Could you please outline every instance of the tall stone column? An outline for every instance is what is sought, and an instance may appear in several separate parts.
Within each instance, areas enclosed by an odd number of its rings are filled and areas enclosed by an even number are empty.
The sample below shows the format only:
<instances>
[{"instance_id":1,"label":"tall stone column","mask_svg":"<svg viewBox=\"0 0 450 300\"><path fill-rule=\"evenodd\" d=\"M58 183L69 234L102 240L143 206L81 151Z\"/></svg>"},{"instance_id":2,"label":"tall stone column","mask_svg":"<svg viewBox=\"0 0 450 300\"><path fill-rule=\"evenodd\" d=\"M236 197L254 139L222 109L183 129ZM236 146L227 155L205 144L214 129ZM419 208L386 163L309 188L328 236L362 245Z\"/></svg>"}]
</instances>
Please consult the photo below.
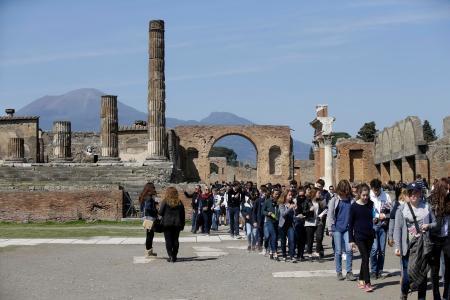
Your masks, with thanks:
<instances>
[{"instance_id":1,"label":"tall stone column","mask_svg":"<svg viewBox=\"0 0 450 300\"><path fill-rule=\"evenodd\" d=\"M118 117L117 100L117 96L109 95L102 95L101 98L101 113L100 117L101 121L101 151L102 157L99 159L104 162L117 162L121 159L119 158L118 143Z\"/></svg>"},{"instance_id":2,"label":"tall stone column","mask_svg":"<svg viewBox=\"0 0 450 300\"><path fill-rule=\"evenodd\" d=\"M53 124L53 146L54 162L67 162L72 161L71 152L71 121L54 121Z\"/></svg>"},{"instance_id":3,"label":"tall stone column","mask_svg":"<svg viewBox=\"0 0 450 300\"><path fill-rule=\"evenodd\" d=\"M10 138L8 144L8 157L5 161L9 163L21 163L25 162L24 155L24 139L22 138Z\"/></svg>"},{"instance_id":4,"label":"tall stone column","mask_svg":"<svg viewBox=\"0 0 450 300\"><path fill-rule=\"evenodd\" d=\"M332 146L332 137L330 136L324 136L324 178L325 184L326 186L333 185L333 167Z\"/></svg>"},{"instance_id":5,"label":"tall stone column","mask_svg":"<svg viewBox=\"0 0 450 300\"><path fill-rule=\"evenodd\" d=\"M147 160L167 161L166 144L166 132L165 127L166 123L165 114L165 80L164 41L164 21L160 20L151 20L149 26L149 70L148 93L148 128L149 136Z\"/></svg>"}]
</instances>

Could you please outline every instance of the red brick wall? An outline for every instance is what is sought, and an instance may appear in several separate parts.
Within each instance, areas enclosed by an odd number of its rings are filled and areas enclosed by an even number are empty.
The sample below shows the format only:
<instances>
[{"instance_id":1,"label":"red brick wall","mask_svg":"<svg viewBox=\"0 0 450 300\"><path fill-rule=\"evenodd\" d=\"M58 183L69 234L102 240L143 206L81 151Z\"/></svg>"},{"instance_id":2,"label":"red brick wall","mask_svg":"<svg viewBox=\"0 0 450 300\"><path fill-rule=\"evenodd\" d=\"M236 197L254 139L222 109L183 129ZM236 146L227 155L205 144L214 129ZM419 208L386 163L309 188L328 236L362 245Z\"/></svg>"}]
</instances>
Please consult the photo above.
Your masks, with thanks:
<instances>
[{"instance_id":1,"label":"red brick wall","mask_svg":"<svg viewBox=\"0 0 450 300\"><path fill-rule=\"evenodd\" d=\"M122 216L123 193L122 190L95 191L87 190L82 191L22 191L0 192L0 220L7 221L66 221L83 219L84 220L120 220Z\"/></svg>"}]
</instances>

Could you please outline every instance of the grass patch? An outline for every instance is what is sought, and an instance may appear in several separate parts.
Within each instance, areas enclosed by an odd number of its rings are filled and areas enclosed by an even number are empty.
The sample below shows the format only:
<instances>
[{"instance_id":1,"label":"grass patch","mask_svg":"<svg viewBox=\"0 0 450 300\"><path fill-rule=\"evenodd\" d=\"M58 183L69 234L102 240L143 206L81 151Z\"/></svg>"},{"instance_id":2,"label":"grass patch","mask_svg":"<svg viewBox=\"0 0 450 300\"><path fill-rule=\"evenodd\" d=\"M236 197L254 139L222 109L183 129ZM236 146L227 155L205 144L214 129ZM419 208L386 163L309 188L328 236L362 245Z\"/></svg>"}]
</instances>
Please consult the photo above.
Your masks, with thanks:
<instances>
[{"instance_id":1,"label":"grass patch","mask_svg":"<svg viewBox=\"0 0 450 300\"><path fill-rule=\"evenodd\" d=\"M22 223L0 222L0 238L8 239L13 238L87 238L99 236L124 237L145 237L145 232L140 221L112 222L114 221L97 221L93 222L79 221L71 221L62 223L52 222L30 223ZM189 233L182 232L180 236L185 236ZM162 234L156 234L157 237L162 236Z\"/></svg>"}]
</instances>

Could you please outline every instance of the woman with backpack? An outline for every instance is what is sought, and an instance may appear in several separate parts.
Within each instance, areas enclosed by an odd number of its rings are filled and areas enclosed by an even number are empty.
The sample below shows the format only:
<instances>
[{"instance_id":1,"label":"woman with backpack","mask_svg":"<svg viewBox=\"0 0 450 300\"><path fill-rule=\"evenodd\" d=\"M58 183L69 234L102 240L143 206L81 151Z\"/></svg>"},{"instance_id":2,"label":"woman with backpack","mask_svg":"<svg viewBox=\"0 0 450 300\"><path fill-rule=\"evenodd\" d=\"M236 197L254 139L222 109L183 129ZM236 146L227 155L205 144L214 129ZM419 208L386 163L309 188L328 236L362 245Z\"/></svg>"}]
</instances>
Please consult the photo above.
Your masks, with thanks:
<instances>
[{"instance_id":1,"label":"woman with backpack","mask_svg":"<svg viewBox=\"0 0 450 300\"><path fill-rule=\"evenodd\" d=\"M162 217L163 230L168 257L167 261L173 263L177 261L177 256L179 248L179 237L180 231L184 230L185 222L185 211L184 206L179 197L177 189L173 187L168 187L165 193L164 200L162 201L159 213Z\"/></svg>"},{"instance_id":2,"label":"woman with backpack","mask_svg":"<svg viewBox=\"0 0 450 300\"><path fill-rule=\"evenodd\" d=\"M417 260L424 259L428 259L428 256L424 256L410 255L417 252L411 251L414 244L416 246L421 244L425 247L430 243L426 243L427 237L426 233L436 227L436 220L430 205L422 200L422 189L414 183L407 186L409 202L402 205L397 209L395 220L394 231L395 254L401 258L401 270L402 274L401 287L401 299L406 299L412 287L418 290L418 299L425 299L427 284L427 274L428 270L419 270L419 272L414 272L414 276L420 275L425 278L414 278L414 282L410 276L413 274L408 272L413 265L417 265ZM418 244L421 238L423 243Z\"/></svg>"}]
</instances>

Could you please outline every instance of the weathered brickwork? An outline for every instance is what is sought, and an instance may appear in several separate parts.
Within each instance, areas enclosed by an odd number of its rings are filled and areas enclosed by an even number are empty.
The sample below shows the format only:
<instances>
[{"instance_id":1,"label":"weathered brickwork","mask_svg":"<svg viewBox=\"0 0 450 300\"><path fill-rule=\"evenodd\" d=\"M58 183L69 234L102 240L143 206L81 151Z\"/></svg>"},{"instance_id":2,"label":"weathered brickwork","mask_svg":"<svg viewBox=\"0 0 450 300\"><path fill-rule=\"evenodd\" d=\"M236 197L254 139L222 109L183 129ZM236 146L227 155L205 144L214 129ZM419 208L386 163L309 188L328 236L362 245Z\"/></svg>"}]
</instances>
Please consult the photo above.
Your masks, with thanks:
<instances>
[{"instance_id":1,"label":"weathered brickwork","mask_svg":"<svg viewBox=\"0 0 450 300\"><path fill-rule=\"evenodd\" d=\"M373 161L374 143L368 143L358 139L339 139L336 145L337 152L336 165L336 182L343 179L346 179L352 182L368 182L377 176L377 172Z\"/></svg>"},{"instance_id":2,"label":"weathered brickwork","mask_svg":"<svg viewBox=\"0 0 450 300\"><path fill-rule=\"evenodd\" d=\"M257 183L277 182L285 184L292 178L291 161L292 154L290 130L288 126L271 126L252 125L248 126L179 126L175 128L175 132L180 139L180 147L181 165L187 177L192 177L193 172L201 181L207 182L210 172L210 168L208 155L212 147L220 138L230 135L239 135L246 138L253 143L258 152L257 171L258 169ZM276 146L280 148L280 154L275 162L270 161L269 153L272 146ZM278 170L271 175L270 167L273 162L275 165L274 170Z\"/></svg>"},{"instance_id":3,"label":"weathered brickwork","mask_svg":"<svg viewBox=\"0 0 450 300\"><path fill-rule=\"evenodd\" d=\"M294 178L297 182L298 184L302 184L302 185L307 182L314 183L318 177L316 177L315 170L316 166L315 165L315 161L313 160L294 160Z\"/></svg>"},{"instance_id":4,"label":"weathered brickwork","mask_svg":"<svg viewBox=\"0 0 450 300\"><path fill-rule=\"evenodd\" d=\"M8 146L10 138L24 138L24 154L26 162L37 162L39 157L38 137L39 121L39 117L17 117L13 116L11 117L0 117L0 161L5 160L8 156Z\"/></svg>"},{"instance_id":5,"label":"weathered brickwork","mask_svg":"<svg viewBox=\"0 0 450 300\"><path fill-rule=\"evenodd\" d=\"M106 220L117 221L121 219L123 215L123 192L117 188L115 190L73 191L4 191L0 193L0 220L5 221L60 221L83 220Z\"/></svg>"}]
</instances>

